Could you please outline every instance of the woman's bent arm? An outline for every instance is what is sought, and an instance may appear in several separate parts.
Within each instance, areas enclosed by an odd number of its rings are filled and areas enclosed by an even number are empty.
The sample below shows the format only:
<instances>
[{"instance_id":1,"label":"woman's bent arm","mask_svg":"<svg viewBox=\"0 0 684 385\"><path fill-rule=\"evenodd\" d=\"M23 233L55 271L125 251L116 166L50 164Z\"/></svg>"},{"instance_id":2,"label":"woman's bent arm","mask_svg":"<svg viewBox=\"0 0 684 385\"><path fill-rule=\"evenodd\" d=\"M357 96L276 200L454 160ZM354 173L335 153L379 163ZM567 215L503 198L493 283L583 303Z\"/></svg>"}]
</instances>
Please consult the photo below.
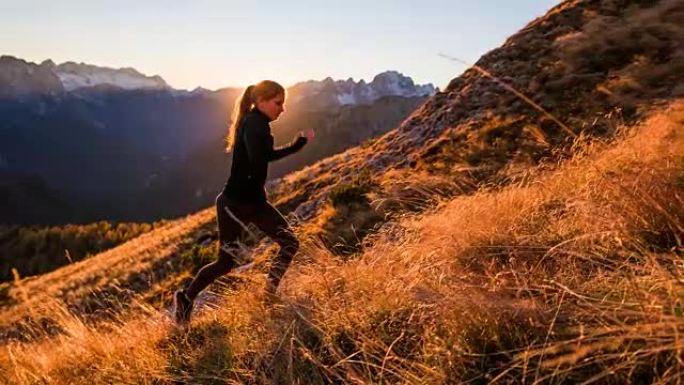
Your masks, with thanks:
<instances>
[{"instance_id":1,"label":"woman's bent arm","mask_svg":"<svg viewBox=\"0 0 684 385\"><path fill-rule=\"evenodd\" d=\"M307 139L300 136L295 139L294 141L289 144L279 148L275 149L272 148L269 155L269 161L274 161L282 158L294 153L298 151L307 143Z\"/></svg>"}]
</instances>

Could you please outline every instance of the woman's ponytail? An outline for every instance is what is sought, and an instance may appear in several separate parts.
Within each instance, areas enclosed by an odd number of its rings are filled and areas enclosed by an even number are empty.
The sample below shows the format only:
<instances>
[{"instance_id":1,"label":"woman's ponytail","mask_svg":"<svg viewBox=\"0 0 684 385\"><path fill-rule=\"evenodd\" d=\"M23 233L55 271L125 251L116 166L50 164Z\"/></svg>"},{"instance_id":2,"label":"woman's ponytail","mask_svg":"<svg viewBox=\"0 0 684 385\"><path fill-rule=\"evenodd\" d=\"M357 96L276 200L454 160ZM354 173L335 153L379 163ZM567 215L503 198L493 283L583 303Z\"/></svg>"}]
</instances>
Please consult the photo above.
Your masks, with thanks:
<instances>
[{"instance_id":1,"label":"woman's ponytail","mask_svg":"<svg viewBox=\"0 0 684 385\"><path fill-rule=\"evenodd\" d=\"M231 152L235 143L238 127L244 117L250 110L252 105L256 104L257 100L270 100L280 94L285 94L284 88L276 82L269 80L263 80L255 85L251 85L247 87L240 98L236 102L233 112L233 118L226 137L226 152Z\"/></svg>"},{"instance_id":2,"label":"woman's ponytail","mask_svg":"<svg viewBox=\"0 0 684 385\"><path fill-rule=\"evenodd\" d=\"M232 121L226 136L226 152L231 152L234 144L238 126L243 118L249 111L253 103L253 93L254 85L249 85L244 91L241 97L236 102L233 112Z\"/></svg>"}]
</instances>

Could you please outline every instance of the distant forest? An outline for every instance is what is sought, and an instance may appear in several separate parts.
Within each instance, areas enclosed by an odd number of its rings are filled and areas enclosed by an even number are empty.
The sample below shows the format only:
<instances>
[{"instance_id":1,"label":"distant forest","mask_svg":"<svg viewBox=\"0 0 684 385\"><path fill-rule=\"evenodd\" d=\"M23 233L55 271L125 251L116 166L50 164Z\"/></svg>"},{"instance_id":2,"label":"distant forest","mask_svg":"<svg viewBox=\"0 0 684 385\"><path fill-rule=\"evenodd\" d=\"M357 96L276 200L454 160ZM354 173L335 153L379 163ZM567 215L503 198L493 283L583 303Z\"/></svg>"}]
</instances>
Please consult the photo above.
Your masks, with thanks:
<instances>
[{"instance_id":1,"label":"distant forest","mask_svg":"<svg viewBox=\"0 0 684 385\"><path fill-rule=\"evenodd\" d=\"M0 281L9 281L14 279L13 268L22 277L46 273L64 265L81 260L122 243L163 225L165 221L150 223L112 223L104 221L83 225L71 225L42 227L34 226L26 227L1 225L0 230Z\"/></svg>"}]
</instances>

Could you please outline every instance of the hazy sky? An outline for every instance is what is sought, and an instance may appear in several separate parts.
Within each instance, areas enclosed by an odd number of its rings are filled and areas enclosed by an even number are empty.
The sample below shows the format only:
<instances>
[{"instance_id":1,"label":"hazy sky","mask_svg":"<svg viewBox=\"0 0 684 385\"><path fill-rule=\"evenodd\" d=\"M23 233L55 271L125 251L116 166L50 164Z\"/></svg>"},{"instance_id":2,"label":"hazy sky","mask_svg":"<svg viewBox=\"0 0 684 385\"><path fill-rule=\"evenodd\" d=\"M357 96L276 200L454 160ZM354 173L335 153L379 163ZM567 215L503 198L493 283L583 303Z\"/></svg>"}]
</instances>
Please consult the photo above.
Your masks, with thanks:
<instances>
[{"instance_id":1,"label":"hazy sky","mask_svg":"<svg viewBox=\"0 0 684 385\"><path fill-rule=\"evenodd\" d=\"M481 55L501 44L507 37L556 4L557 0L347 0L342 1L308 0L275 1L189 0L144 1L139 0L0 0L0 53L36 62L49 58L58 63L73 61L117 68L130 66L148 75L160 74L172 87L190 89L200 86L211 89L229 86L243 86L265 78L276 80L288 87L298 81L323 78L369 80L378 73L390 69L399 71L421 83L431 82L441 88L464 70L463 66L438 56L441 52L473 63Z\"/></svg>"}]
</instances>

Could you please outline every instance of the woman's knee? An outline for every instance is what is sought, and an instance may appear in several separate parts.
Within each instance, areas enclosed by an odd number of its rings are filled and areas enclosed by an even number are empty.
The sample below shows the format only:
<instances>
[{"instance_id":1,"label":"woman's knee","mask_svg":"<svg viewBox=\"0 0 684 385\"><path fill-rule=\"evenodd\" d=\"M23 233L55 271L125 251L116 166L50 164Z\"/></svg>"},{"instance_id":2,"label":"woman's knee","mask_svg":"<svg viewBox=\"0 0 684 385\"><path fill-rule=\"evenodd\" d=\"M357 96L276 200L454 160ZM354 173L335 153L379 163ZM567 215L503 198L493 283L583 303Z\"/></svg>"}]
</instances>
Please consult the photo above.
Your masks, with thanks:
<instances>
[{"instance_id":1,"label":"woman's knee","mask_svg":"<svg viewBox=\"0 0 684 385\"><path fill-rule=\"evenodd\" d=\"M281 248L290 251L293 255L299 249L300 243L296 236L292 232L288 232L281 235L277 241Z\"/></svg>"},{"instance_id":2,"label":"woman's knee","mask_svg":"<svg viewBox=\"0 0 684 385\"><path fill-rule=\"evenodd\" d=\"M203 282L207 285L219 277L227 273L230 269L227 265L218 261L215 261L206 265L200 269L197 275L198 279Z\"/></svg>"},{"instance_id":3,"label":"woman's knee","mask_svg":"<svg viewBox=\"0 0 684 385\"><path fill-rule=\"evenodd\" d=\"M234 256L230 253L220 250L219 253L219 257L214 263L218 265L218 267L219 265L221 270L229 271L233 268L234 268L236 264L235 260L236 260Z\"/></svg>"},{"instance_id":4,"label":"woman's knee","mask_svg":"<svg viewBox=\"0 0 684 385\"><path fill-rule=\"evenodd\" d=\"M231 271L233 269L234 265L234 264L231 259L231 261L217 261L218 267L217 265L217 269L220 275L224 275Z\"/></svg>"}]
</instances>

